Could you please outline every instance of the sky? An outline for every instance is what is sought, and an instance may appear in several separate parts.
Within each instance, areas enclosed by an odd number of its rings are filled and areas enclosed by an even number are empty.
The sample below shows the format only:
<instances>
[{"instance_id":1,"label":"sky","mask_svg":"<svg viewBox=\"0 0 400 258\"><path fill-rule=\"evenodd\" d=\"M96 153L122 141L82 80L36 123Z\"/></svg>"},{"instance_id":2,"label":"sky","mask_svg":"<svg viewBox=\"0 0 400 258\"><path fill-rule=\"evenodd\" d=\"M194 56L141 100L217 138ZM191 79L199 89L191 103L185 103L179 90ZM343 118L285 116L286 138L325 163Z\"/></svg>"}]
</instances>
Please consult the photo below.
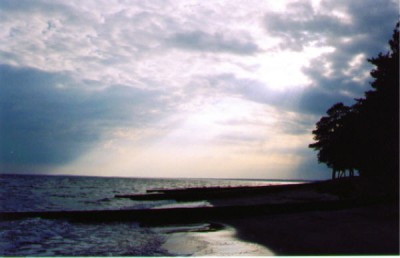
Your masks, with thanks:
<instances>
[{"instance_id":1,"label":"sky","mask_svg":"<svg viewBox=\"0 0 400 258\"><path fill-rule=\"evenodd\" d=\"M299 1L251 0L247 1L137 0L58 1L50 0L0 0L0 162L0 173L25 173L139 177L253 178L262 179L328 179L331 171L323 164L318 164L315 152L307 147L313 141L312 134L315 124L330 106L338 102L351 104L369 88L371 66L366 60L388 50L387 46L398 17L398 2L394 0L325 0Z\"/></svg>"}]
</instances>

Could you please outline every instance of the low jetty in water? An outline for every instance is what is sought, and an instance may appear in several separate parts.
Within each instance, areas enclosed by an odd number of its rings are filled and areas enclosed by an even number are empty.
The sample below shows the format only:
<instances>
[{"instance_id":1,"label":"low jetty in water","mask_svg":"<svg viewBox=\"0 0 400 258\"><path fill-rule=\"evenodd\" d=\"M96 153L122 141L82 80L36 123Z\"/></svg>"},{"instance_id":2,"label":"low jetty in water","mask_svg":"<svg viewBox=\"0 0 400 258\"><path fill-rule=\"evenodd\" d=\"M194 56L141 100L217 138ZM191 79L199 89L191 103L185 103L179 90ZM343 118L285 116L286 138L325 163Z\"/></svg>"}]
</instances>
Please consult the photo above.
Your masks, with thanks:
<instances>
[{"instance_id":1,"label":"low jetty in water","mask_svg":"<svg viewBox=\"0 0 400 258\"><path fill-rule=\"evenodd\" d=\"M213 207L184 207L149 209L97 210L62 211L9 212L0 212L0 220L15 220L33 217L38 217L48 219L64 219L81 222L96 222L135 221L145 224L191 223L233 218L239 218L254 215L267 214L296 213L308 211L320 211L344 209L369 205L390 201L386 198L379 197L373 198L338 198L331 194L337 190L338 182L327 181L314 183L272 186L254 187L224 187L177 189L164 189L150 190L148 194L136 195L116 195L115 198L128 198L134 200L173 200L180 201L207 200L212 203ZM341 181L340 190L342 195L352 190L354 181Z\"/></svg>"},{"instance_id":2,"label":"low jetty in water","mask_svg":"<svg viewBox=\"0 0 400 258\"><path fill-rule=\"evenodd\" d=\"M226 225L234 227L236 236L246 241L263 245L274 254L282 255L383 254L399 254L399 211L398 194L386 193L379 185L365 186L366 182L355 178L350 179L278 186L224 188L220 187L180 189L154 189L143 195L131 195L115 196L115 198L126 198L134 200L175 200L179 202L172 208L162 208L127 210L77 210L22 212L0 212L0 220L8 221L39 217L45 219L65 220L82 223L137 222L142 226L191 225L195 223L207 223L212 226L211 230L217 231ZM180 202L206 200L212 207L187 207ZM177 247L190 246L187 233L178 233L183 235L174 242L182 243ZM209 234L210 228L205 228L204 234Z\"/></svg>"}]
</instances>

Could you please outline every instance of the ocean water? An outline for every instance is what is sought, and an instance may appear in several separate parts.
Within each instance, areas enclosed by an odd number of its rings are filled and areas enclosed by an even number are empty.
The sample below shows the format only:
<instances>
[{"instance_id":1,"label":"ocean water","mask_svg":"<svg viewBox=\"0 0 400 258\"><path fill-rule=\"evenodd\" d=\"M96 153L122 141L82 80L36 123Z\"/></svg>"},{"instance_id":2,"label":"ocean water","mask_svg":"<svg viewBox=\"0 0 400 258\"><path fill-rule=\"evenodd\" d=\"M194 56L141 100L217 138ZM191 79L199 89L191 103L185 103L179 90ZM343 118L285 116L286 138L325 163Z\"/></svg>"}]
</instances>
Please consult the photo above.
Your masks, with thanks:
<instances>
[{"instance_id":1,"label":"ocean water","mask_svg":"<svg viewBox=\"0 0 400 258\"><path fill-rule=\"evenodd\" d=\"M62 176L14 175L0 175L0 211L51 211L84 210L127 209L147 209L167 207L196 206L210 206L208 202L204 201L187 203L177 203L173 200L161 201L135 201L127 199L113 198L117 194L126 194L145 193L146 190L163 188L172 189L193 187L234 186L256 186L278 184L283 182L267 181L227 180L205 179L159 179L117 178ZM29 218L15 221L0 221L0 255L7 256L28 256L32 255L47 256L127 256L162 256L177 255L163 248L165 243L176 228L171 228L142 227L136 222L94 223L79 223L62 220L52 220L37 218Z\"/></svg>"}]
</instances>

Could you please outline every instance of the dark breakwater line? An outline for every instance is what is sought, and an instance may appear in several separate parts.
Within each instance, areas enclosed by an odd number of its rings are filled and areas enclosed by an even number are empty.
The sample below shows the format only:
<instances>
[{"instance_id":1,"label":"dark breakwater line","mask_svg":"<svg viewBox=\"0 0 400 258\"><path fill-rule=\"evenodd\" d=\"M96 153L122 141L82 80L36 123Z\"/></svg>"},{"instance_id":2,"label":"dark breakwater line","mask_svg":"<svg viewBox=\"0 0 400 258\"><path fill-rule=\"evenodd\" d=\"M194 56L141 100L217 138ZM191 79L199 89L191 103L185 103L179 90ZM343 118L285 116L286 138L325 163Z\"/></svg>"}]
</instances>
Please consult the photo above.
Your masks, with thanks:
<instances>
[{"instance_id":1,"label":"dark breakwater line","mask_svg":"<svg viewBox=\"0 0 400 258\"><path fill-rule=\"evenodd\" d=\"M291 185L282 185L260 186L227 187L207 187L175 189L152 189L146 190L147 194L133 194L115 195L114 198L125 198L133 200L166 200L187 201L210 200L217 199L234 198L247 196L251 196L257 194L264 194L290 190L295 190L310 187L311 184L293 184Z\"/></svg>"},{"instance_id":2,"label":"dark breakwater line","mask_svg":"<svg viewBox=\"0 0 400 258\"><path fill-rule=\"evenodd\" d=\"M343 209L383 203L383 200L375 199L377 200L356 200L334 201L323 201L300 203L270 204L260 205L223 206L213 207L178 208L158 209L126 210L99 210L77 211L52 211L30 212L0 212L0 221L14 220L18 220L37 217L45 219L65 219L74 222L114 222L133 221L142 223L146 225L154 225L173 224L203 222L213 220L244 217L249 215L266 214L293 213L312 211L325 211Z\"/></svg>"},{"instance_id":3,"label":"dark breakwater line","mask_svg":"<svg viewBox=\"0 0 400 258\"><path fill-rule=\"evenodd\" d=\"M350 179L345 179L334 181L329 180L325 181L306 183L279 185L257 186L229 187L198 187L178 189L148 189L146 194L133 194L115 195L114 198L124 198L141 201L167 200L186 201L212 200L219 199L227 199L274 193L297 190L314 190L318 192L333 192L345 190L346 191L351 191L354 187L354 183L358 182L358 178L352 178Z\"/></svg>"}]
</instances>

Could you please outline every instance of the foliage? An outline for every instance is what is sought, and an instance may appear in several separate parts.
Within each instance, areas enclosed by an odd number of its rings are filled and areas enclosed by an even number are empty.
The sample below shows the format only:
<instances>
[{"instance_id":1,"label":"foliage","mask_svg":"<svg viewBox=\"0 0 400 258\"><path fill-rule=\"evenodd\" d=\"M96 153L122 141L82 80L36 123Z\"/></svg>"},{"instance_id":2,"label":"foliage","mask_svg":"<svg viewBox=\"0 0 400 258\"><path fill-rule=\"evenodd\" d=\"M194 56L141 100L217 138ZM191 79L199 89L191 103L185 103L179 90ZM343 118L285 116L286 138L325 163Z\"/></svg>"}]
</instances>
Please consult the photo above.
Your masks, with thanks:
<instances>
[{"instance_id":1,"label":"foliage","mask_svg":"<svg viewBox=\"0 0 400 258\"><path fill-rule=\"evenodd\" d=\"M327 112L327 116L322 117L316 125L316 129L313 132L315 142L308 146L318 151L318 160L334 170L358 169L360 176L371 178L379 177L397 181L399 177L399 22L394 31L392 38L389 42L390 50L386 55L381 53L376 57L367 60L376 67L370 73L374 80L371 84L372 90L367 91L364 98L356 99L356 103L351 106L346 106L341 103L334 104Z\"/></svg>"}]
</instances>

